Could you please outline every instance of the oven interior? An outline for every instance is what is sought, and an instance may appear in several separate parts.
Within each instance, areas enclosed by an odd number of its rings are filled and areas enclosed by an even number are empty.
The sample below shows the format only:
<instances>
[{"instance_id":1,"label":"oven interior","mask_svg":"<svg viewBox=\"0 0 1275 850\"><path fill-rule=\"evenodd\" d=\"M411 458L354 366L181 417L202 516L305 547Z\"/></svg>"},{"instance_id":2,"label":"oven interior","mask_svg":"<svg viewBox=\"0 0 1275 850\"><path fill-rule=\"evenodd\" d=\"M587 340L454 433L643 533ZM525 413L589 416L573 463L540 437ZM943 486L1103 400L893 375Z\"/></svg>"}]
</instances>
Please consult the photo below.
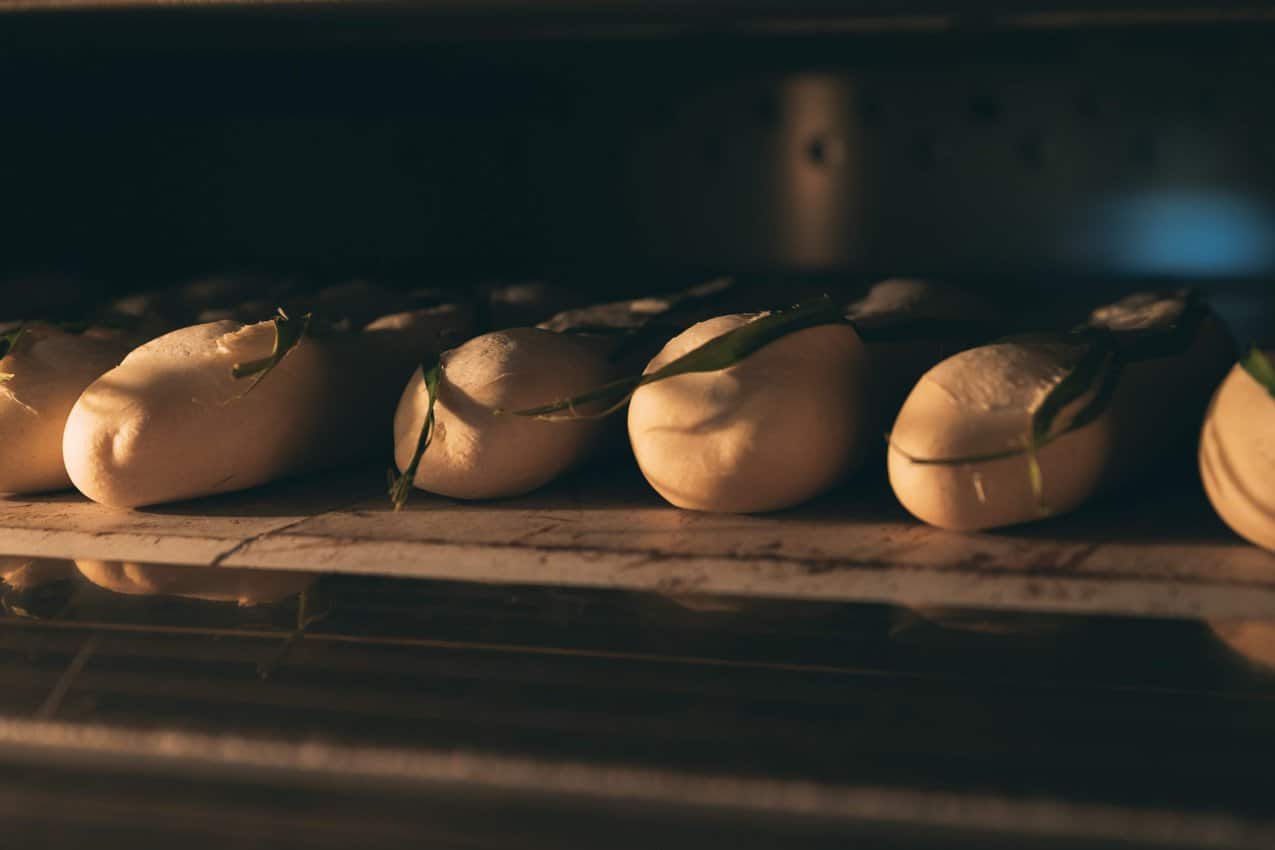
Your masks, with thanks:
<instances>
[{"instance_id":1,"label":"oven interior","mask_svg":"<svg viewBox=\"0 0 1275 850\"><path fill-rule=\"evenodd\" d=\"M1207 507L1190 470L1174 470L1033 533L918 540L941 564L855 562L907 521L881 478L775 520L672 520L631 470L588 470L545 495L466 510L422 500L406 519L442 528L419 539L385 527L378 468L300 480L166 511L105 518L70 494L0 506L2 554L39 559L50 580L5 591L0 629L0 757L8 766L0 808L7 825L52 846L184 843L197 847L446 847L671 846L1056 847L1271 847L1275 837L1267 776L1275 745L1275 674L1239 654L1210 624L1275 619L1275 561L1232 538ZM0 59L8 120L0 139L3 317L71 316L102 300L220 273L468 289L539 279L600 301L667 290L723 273L786 288L905 275L942 276L995 298L1044 309L1152 286L1194 286L1209 296L1243 343L1270 343L1274 304L1265 281L1275 269L1274 23L1262 6L1166 4L603 3L34 4L0 8ZM181 585L191 570L231 569L287 591L263 605L110 592L67 565L100 547L120 547ZM822 573L800 549L807 533L829 541L831 565ZM1099 551L1090 573L1069 575L1065 556L1086 545ZM573 516L588 525L580 537L551 529Z\"/></svg>"}]
</instances>

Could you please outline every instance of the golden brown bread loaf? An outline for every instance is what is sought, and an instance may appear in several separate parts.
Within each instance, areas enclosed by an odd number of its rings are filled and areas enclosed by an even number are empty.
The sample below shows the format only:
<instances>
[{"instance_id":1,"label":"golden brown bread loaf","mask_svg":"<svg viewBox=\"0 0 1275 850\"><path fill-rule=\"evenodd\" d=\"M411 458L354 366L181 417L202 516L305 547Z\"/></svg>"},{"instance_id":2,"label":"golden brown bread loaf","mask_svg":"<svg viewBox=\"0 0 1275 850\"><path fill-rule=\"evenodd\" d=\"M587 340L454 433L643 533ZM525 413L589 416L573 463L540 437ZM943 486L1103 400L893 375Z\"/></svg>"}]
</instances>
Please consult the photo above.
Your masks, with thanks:
<instances>
[{"instance_id":1,"label":"golden brown bread loaf","mask_svg":"<svg viewBox=\"0 0 1275 850\"><path fill-rule=\"evenodd\" d=\"M1207 495L1216 512L1235 532L1256 545L1275 552L1275 400L1261 384L1237 364L1216 391L1207 412L1201 432L1198 453L1201 476Z\"/></svg>"},{"instance_id":2,"label":"golden brown bread loaf","mask_svg":"<svg viewBox=\"0 0 1275 850\"><path fill-rule=\"evenodd\" d=\"M44 323L31 323L24 326L12 349L0 361L0 371L11 376L0 385L0 450L0 492L25 493L64 489L72 485L62 458L62 435L67 418L83 390L104 373L117 365L127 352L128 346L119 335L89 331L75 334Z\"/></svg>"},{"instance_id":3,"label":"golden brown bread loaf","mask_svg":"<svg viewBox=\"0 0 1275 850\"><path fill-rule=\"evenodd\" d=\"M597 419L551 422L494 411L512 411L583 393L604 383L613 376L607 353L609 346L597 340L533 328L518 328L484 334L442 355L433 438L412 482L419 489L455 498L480 499L514 496L539 488L588 457L600 437L605 423ZM430 398L422 370L418 368L402 393L394 420L395 462L401 472L408 468L426 419Z\"/></svg>"},{"instance_id":4,"label":"golden brown bread loaf","mask_svg":"<svg viewBox=\"0 0 1275 850\"><path fill-rule=\"evenodd\" d=\"M465 319L457 310L444 307L387 317L358 332L306 337L250 392L251 380L234 378L232 366L270 356L275 341L274 323L213 322L177 330L138 348L85 390L69 416L63 440L63 455L70 478L85 495L106 505L129 507L169 502L243 489L302 472L333 466L382 450L400 388L423 357L437 350Z\"/></svg>"},{"instance_id":5,"label":"golden brown bread loaf","mask_svg":"<svg viewBox=\"0 0 1275 850\"><path fill-rule=\"evenodd\" d=\"M1023 523L1071 511L1104 488L1119 485L1139 473L1197 427L1208 398L1233 356L1229 334L1219 320L1207 312L1184 349L1126 363L1103 414L1078 429L1068 430L1099 390L1097 383L1064 407L1049 430L1050 441L1036 451L1041 491L1035 491L1024 446L1031 431L1033 415L1050 391L1074 368L1085 349L1067 338L1009 340L965 351L942 362L922 377L904 404L892 428L888 464L891 484L898 499L911 513L929 524L956 530L977 530ZM1177 321L1187 306L1182 294L1139 294L1095 311L1089 323L1118 334L1144 332ZM923 460L972 458L968 463L928 464ZM1009 457L979 459L1008 452Z\"/></svg>"}]
</instances>

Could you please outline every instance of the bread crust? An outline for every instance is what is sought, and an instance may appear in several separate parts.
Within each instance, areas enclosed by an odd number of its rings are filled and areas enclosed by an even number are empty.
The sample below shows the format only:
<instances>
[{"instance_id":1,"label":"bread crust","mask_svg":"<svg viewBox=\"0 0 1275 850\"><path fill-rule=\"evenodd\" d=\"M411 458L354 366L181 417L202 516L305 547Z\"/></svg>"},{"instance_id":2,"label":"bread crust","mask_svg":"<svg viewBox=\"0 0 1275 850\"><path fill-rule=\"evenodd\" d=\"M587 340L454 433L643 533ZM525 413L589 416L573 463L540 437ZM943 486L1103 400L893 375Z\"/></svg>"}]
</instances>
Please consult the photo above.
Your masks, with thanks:
<instances>
[{"instance_id":1,"label":"bread crust","mask_svg":"<svg viewBox=\"0 0 1275 850\"><path fill-rule=\"evenodd\" d=\"M439 345L440 334L464 319L444 309L409 313L361 332L306 337L250 392L251 380L234 378L233 365L269 356L275 340L271 321L247 325L225 320L187 327L162 336L134 350L117 366L88 387L72 409L62 440L62 453L70 479L85 495L108 506L131 507L177 501L252 487L294 474L339 465L382 450L398 393L414 367Z\"/></svg>"},{"instance_id":2,"label":"bread crust","mask_svg":"<svg viewBox=\"0 0 1275 850\"><path fill-rule=\"evenodd\" d=\"M0 370L13 376L0 385L0 431L5 437L0 443L0 492L31 493L64 489L72 486L62 458L62 435L67 418L80 395L93 381L119 363L129 349L118 336L89 333L73 334L50 325L33 323L26 326L13 349L0 362Z\"/></svg>"},{"instance_id":3,"label":"bread crust","mask_svg":"<svg viewBox=\"0 0 1275 850\"><path fill-rule=\"evenodd\" d=\"M550 422L508 413L577 395L596 388L613 378L604 343L536 328L516 328L482 335L442 355L433 438L413 480L416 488L459 499L487 499L509 497L535 490L587 459L595 447L605 423L596 419ZM421 368L416 370L402 393L394 419L395 462L401 473L409 465L428 412L429 395Z\"/></svg>"},{"instance_id":4,"label":"bread crust","mask_svg":"<svg viewBox=\"0 0 1275 850\"><path fill-rule=\"evenodd\" d=\"M1275 401L1262 386L1237 363L1216 391L1206 414L1200 437L1198 457L1204 488L1215 511L1233 531L1256 545L1275 552Z\"/></svg>"},{"instance_id":5,"label":"bread crust","mask_svg":"<svg viewBox=\"0 0 1275 850\"><path fill-rule=\"evenodd\" d=\"M640 387L629 404L628 427L634 454L647 481L670 503L686 509L738 513L769 512L799 504L834 486L862 463L871 437L863 413L871 406L866 349L852 326L839 324L807 328L777 339L733 366L715 372L680 375ZM711 340L753 321L759 314L734 314L698 323L668 343L646 368L649 373Z\"/></svg>"}]
</instances>

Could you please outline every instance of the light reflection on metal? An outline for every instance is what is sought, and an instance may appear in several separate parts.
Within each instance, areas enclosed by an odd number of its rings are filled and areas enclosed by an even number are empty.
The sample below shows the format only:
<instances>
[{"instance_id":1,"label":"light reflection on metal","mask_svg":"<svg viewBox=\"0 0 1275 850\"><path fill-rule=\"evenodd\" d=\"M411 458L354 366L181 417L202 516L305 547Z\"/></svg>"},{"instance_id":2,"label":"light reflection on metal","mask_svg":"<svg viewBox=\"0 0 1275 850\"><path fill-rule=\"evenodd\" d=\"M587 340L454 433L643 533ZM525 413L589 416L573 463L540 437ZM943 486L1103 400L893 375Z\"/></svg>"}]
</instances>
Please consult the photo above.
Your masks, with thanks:
<instances>
[{"instance_id":1,"label":"light reflection on metal","mask_svg":"<svg viewBox=\"0 0 1275 850\"><path fill-rule=\"evenodd\" d=\"M858 123L850 121L857 95L856 85L846 79L824 75L798 76L782 84L780 97L788 120L782 128L780 161L784 172L777 199L781 207L777 222L782 250L799 266L814 267L844 263L854 255L861 216L858 153L861 147Z\"/></svg>"},{"instance_id":2,"label":"light reflection on metal","mask_svg":"<svg viewBox=\"0 0 1275 850\"><path fill-rule=\"evenodd\" d=\"M215 567L198 567L84 559L76 559L75 566L83 577L99 587L119 594L148 596L157 595L218 602L232 602L242 606L270 604L298 594L307 589L317 578L314 574L301 572L271 571Z\"/></svg>"},{"instance_id":3,"label":"light reflection on metal","mask_svg":"<svg viewBox=\"0 0 1275 850\"><path fill-rule=\"evenodd\" d=\"M861 258L864 238L863 133L859 116L860 84L851 77L826 73L804 73L717 84L683 95L685 102L663 126L644 113L632 117L625 135L633 140L632 158L625 164L626 192L632 192L636 205L632 218L642 255L714 265L728 256L735 267L776 266L819 268L848 266Z\"/></svg>"}]
</instances>

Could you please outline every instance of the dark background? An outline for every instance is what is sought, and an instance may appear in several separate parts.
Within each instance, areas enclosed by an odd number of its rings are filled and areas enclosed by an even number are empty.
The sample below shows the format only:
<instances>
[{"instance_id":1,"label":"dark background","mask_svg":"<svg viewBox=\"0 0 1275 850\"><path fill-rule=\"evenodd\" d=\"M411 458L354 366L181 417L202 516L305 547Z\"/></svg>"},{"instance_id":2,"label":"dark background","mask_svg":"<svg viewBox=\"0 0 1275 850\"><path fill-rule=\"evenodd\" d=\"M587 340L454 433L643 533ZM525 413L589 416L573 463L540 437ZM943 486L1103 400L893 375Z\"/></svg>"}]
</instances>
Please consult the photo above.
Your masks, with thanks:
<instances>
[{"instance_id":1,"label":"dark background","mask_svg":"<svg viewBox=\"0 0 1275 850\"><path fill-rule=\"evenodd\" d=\"M494 275L559 275L599 288L672 269L861 274L939 273L1000 280L1117 279L1255 280L1275 270L1275 120L1270 109L1275 18L1262 6L1133 3L1078 12L1078 4L1015 4L719 3L479 4L216 4L203 8L31 9L0 14L0 79L4 80L4 131L0 135L0 266L7 275L65 271L131 288L225 267L408 275L435 283Z\"/></svg>"}]
</instances>

